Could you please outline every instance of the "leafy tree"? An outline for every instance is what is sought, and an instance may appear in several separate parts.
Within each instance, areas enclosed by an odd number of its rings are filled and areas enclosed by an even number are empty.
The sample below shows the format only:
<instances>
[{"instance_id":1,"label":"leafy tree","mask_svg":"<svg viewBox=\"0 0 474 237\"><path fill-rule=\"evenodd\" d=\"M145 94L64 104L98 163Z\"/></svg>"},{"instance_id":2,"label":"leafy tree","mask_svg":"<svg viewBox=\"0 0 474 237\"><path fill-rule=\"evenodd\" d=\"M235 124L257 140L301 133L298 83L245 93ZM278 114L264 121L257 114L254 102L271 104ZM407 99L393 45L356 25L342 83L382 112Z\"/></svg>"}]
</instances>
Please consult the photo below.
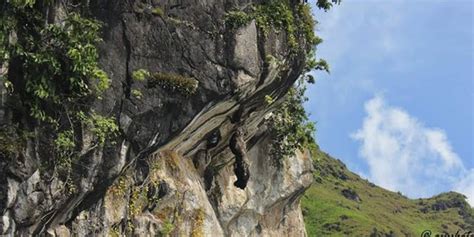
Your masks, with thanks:
<instances>
[{"instance_id":1,"label":"leafy tree","mask_svg":"<svg viewBox=\"0 0 474 237\"><path fill-rule=\"evenodd\" d=\"M297 84L290 89L284 100L273 113L267 121L271 133L273 137L273 143L271 147L271 153L278 159L284 158L293 155L296 149L308 149L311 151L316 151L316 144L314 138L315 128L315 124L309 120L303 105L308 99L304 95L306 89L304 80L300 80ZM273 99L266 97L267 103L273 103Z\"/></svg>"},{"instance_id":2,"label":"leafy tree","mask_svg":"<svg viewBox=\"0 0 474 237\"><path fill-rule=\"evenodd\" d=\"M118 129L114 119L98 115L90 109L91 100L100 99L103 92L109 88L110 81L106 73L98 65L98 50L96 46L101 40L99 36L101 24L94 20L82 17L79 13L72 11L59 23L48 22L43 10L53 1L17 0L11 0L0 4L0 67L8 68L8 72L0 75L0 82L9 89L11 98L19 99L19 103L9 108L19 116L26 116L29 124L49 129L53 138L50 144L54 149L58 164L62 164L66 170L71 170L71 159L80 155L78 135L86 128L96 136L96 145L103 145L106 139L117 133Z\"/></svg>"},{"instance_id":3,"label":"leafy tree","mask_svg":"<svg viewBox=\"0 0 474 237\"><path fill-rule=\"evenodd\" d=\"M317 0L316 4L318 8L323 9L326 11L328 11L333 5L334 4L340 4L341 0Z\"/></svg>"}]
</instances>

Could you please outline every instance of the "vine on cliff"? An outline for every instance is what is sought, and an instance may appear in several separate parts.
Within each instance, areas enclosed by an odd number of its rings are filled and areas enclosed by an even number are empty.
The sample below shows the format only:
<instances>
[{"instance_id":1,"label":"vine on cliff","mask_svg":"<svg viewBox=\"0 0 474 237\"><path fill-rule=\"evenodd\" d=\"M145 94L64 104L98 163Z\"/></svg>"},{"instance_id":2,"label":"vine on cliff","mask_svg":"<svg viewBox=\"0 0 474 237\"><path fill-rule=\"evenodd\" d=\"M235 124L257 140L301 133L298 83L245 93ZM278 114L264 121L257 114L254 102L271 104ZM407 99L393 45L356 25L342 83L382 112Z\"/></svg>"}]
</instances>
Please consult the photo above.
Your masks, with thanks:
<instances>
[{"instance_id":1,"label":"vine on cliff","mask_svg":"<svg viewBox=\"0 0 474 237\"><path fill-rule=\"evenodd\" d=\"M316 35L314 29L317 22L312 17L310 5L307 3L298 4L295 8L289 0L266 0L260 4L251 6L247 11L235 10L227 12L225 19L226 26L231 30L235 30L248 24L253 20L255 20L257 27L262 31L264 35L267 35L270 30L285 31L287 38L287 42L291 50L296 51L299 45L298 40L300 38L305 38L305 44L314 47L323 41ZM327 10L331 7L333 3L340 3L340 0L319 0L315 3L317 7L322 9Z\"/></svg>"},{"instance_id":2,"label":"vine on cliff","mask_svg":"<svg viewBox=\"0 0 474 237\"><path fill-rule=\"evenodd\" d=\"M226 24L229 29L234 30L249 24L253 20L255 20L257 26L265 36L272 30L282 31L286 32L287 42L290 48L294 52L298 50L298 39L300 35L312 45L318 42L318 38L314 33L312 26L314 26L314 22L312 18L307 18L305 10L310 7L306 4L303 4L295 9L293 8L288 0L269 0L260 4L252 6L247 12L239 10L236 10L228 12L225 19ZM309 26L310 30L305 26ZM299 26L304 26L303 29Z\"/></svg>"},{"instance_id":3,"label":"vine on cliff","mask_svg":"<svg viewBox=\"0 0 474 237\"><path fill-rule=\"evenodd\" d=\"M322 70L328 73L330 72L328 63L323 59L316 59L316 46L322 42L322 39L315 35L315 27L317 22L313 17L311 13L311 7L307 4L298 4L290 16L291 11L286 0L272 0L257 8L256 21L258 26L265 32L266 27L270 28L285 29L288 40L288 45L293 48L298 47L294 35L300 35L304 36L306 46L309 46L306 51L306 63L303 69L301 79L291 88L279 106L271 115L267 121L270 131L273 137L271 152L275 158L280 159L294 155L295 150L300 149L307 149L313 152L318 149L314 138L315 128L315 124L309 120L303 105L308 99L304 94L306 90L306 82L311 84L316 81L310 72L314 70ZM327 11L334 3L340 3L340 0L317 0L316 6ZM241 24L241 26L245 24L243 18L249 21L253 18L245 18L243 14L232 13L229 19L234 19L239 16L240 21L233 21ZM276 101L268 95L264 98L268 104L274 103ZM275 12L279 14L271 14Z\"/></svg>"},{"instance_id":4,"label":"vine on cliff","mask_svg":"<svg viewBox=\"0 0 474 237\"><path fill-rule=\"evenodd\" d=\"M290 89L283 101L275 111L271 115L266 122L269 127L270 132L272 136L271 153L275 158L280 159L294 155L295 150L300 149L307 149L312 152L318 149L314 139L315 128L315 124L308 120L308 116L303 106L303 103L308 100L304 95L306 88L303 80L300 80L297 84ZM273 99L270 97L266 98L267 103L273 103Z\"/></svg>"}]
</instances>

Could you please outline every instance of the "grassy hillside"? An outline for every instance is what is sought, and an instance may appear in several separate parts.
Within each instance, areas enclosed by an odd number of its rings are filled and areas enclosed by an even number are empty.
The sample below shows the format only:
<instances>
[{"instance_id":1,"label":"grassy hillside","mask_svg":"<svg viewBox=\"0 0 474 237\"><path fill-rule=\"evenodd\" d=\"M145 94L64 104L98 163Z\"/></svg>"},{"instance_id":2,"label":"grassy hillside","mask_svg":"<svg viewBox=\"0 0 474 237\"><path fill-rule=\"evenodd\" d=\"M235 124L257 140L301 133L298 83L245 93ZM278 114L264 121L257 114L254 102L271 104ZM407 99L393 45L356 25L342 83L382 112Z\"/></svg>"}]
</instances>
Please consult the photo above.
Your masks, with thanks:
<instances>
[{"instance_id":1,"label":"grassy hillside","mask_svg":"<svg viewBox=\"0 0 474 237\"><path fill-rule=\"evenodd\" d=\"M433 234L446 232L455 234L459 229L461 234L468 231L474 231L474 211L465 200L465 196L454 192L444 193L430 199L409 199L399 193L392 192L379 187L363 179L348 170L344 164L323 152L318 152L314 159L315 170L314 174L315 182L302 199L302 205L308 236L420 236L423 231L431 230Z\"/></svg>"}]
</instances>

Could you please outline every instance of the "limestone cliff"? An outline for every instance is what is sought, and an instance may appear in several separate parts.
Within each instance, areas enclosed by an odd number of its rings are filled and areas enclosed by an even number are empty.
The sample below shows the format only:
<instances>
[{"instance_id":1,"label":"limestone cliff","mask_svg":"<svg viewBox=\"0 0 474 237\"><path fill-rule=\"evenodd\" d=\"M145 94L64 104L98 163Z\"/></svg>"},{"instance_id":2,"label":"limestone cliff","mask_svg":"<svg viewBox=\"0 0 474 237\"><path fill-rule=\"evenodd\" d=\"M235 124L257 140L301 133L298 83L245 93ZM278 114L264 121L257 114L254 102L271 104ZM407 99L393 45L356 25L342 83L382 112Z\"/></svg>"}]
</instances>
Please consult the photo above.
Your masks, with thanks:
<instances>
[{"instance_id":1,"label":"limestone cliff","mask_svg":"<svg viewBox=\"0 0 474 237\"><path fill-rule=\"evenodd\" d=\"M93 135L86 129L80 129L81 157L72 162L71 179L65 180L53 170L44 168L44 163L50 161L52 155L48 151L48 131L35 123L30 123L27 113L21 111L6 87L2 86L2 104L0 118L2 126L18 123L29 129L31 136L26 136L25 146L11 158L2 153L0 159L0 235L13 236L167 236L306 236L299 204L300 197L312 182L312 163L309 153L297 151L295 155L277 162L270 152L272 137L267 129L266 118L279 104L288 90L303 72L309 45L302 36L297 38L297 50L289 44L288 33L271 27L264 33L254 18L236 29L226 25L226 14L232 10L250 11L253 5L262 4L257 0L165 0L92 0L88 1L56 1L46 10L51 21L59 25L65 15L80 3L81 11L102 22L102 41L99 45L99 65L111 78L111 87L98 99L88 101L89 106L98 113L113 116L118 122L120 136L102 146L93 146ZM149 72L191 78L196 81L195 92L187 94L166 86L154 86L148 80L134 80L132 74L141 68ZM234 163L238 150L242 151L243 170L249 174L240 187L234 186L240 171ZM19 75L18 67L13 60L4 66L12 76ZM290 1L293 12L301 3L297 1ZM270 104L265 101L265 96L270 96L277 101ZM76 187L67 193L67 182ZM232 138L237 133L235 140L245 144L236 145Z\"/></svg>"}]
</instances>

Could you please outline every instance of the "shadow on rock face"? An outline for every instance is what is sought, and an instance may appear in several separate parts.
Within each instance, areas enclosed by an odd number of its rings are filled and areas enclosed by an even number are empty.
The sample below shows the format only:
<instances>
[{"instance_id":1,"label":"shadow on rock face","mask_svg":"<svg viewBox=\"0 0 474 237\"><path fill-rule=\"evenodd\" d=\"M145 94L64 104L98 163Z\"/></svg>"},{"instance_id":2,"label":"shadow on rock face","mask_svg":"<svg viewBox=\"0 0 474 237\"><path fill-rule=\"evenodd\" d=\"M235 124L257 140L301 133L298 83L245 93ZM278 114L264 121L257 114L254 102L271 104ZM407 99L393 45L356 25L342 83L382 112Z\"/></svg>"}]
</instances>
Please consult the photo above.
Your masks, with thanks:
<instances>
[{"instance_id":1,"label":"shadow on rock face","mask_svg":"<svg viewBox=\"0 0 474 237\"><path fill-rule=\"evenodd\" d=\"M250 176L249 169L246 146L241 129L237 129L235 133L232 136L230 140L229 146L233 154L235 155L234 172L237 177L237 181L233 183L237 187L244 189L247 185L248 180Z\"/></svg>"},{"instance_id":2,"label":"shadow on rock face","mask_svg":"<svg viewBox=\"0 0 474 237\"><path fill-rule=\"evenodd\" d=\"M245 186L246 188L249 177L250 177L248 164L244 162L239 162L235 161L237 162L234 165L234 172L237 177L237 179L234 183L235 186L241 189L245 189Z\"/></svg>"}]
</instances>

